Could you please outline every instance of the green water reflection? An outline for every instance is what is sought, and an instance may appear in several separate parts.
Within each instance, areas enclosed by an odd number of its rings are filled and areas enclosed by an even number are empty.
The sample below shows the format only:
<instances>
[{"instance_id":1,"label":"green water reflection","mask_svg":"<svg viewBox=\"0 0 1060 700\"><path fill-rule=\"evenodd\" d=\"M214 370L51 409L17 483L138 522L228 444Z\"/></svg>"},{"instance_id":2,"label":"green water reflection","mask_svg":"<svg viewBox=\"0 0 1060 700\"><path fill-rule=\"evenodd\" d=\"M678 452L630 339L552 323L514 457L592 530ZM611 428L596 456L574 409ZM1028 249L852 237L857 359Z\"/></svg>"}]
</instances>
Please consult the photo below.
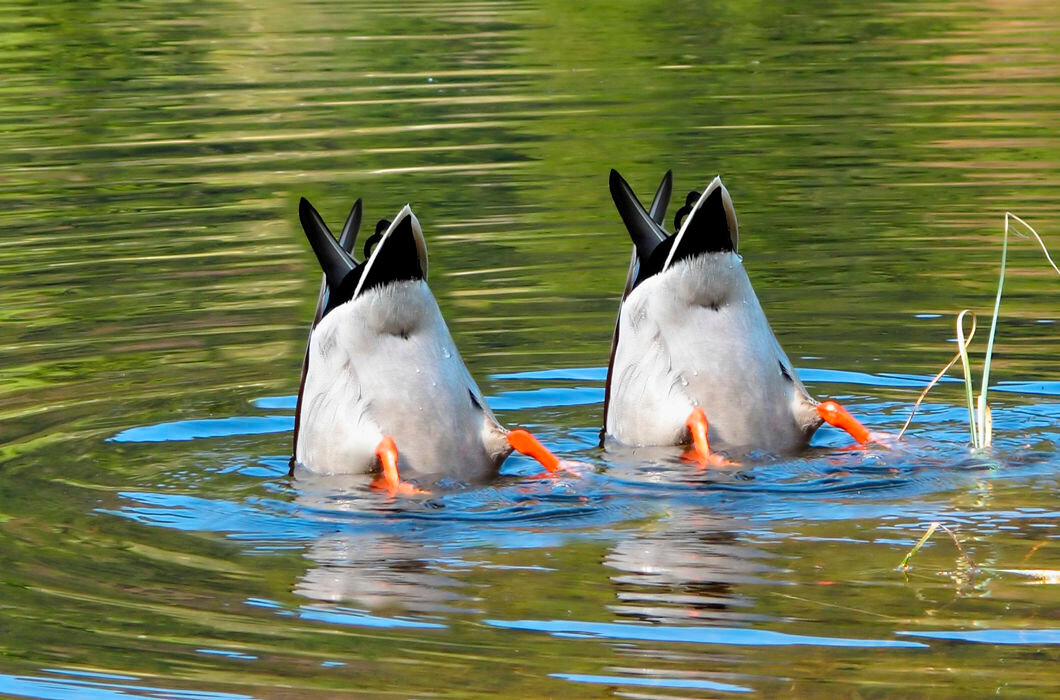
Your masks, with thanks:
<instances>
[{"instance_id":1,"label":"green water reflection","mask_svg":"<svg viewBox=\"0 0 1060 700\"><path fill-rule=\"evenodd\" d=\"M107 441L127 429L182 421L287 414L254 406L255 398L294 394L319 273L295 221L296 198L308 195L335 224L359 195L371 221L412 202L430 242L432 286L464 357L488 395L560 386L594 395L598 381L497 378L503 372L604 366L629 247L605 189L608 169L616 166L644 194L672 166L680 194L722 174L740 215L741 252L776 333L799 368L929 376L950 357L953 313L968 305L987 315L995 284L1003 211L1018 212L1060 250L1060 9L1051 2L893 2L862 8L839 2L584 3L536 2L309 3L1 2L0 140L0 696L165 696L165 688L256 697L434 696L695 697L746 691L804 696L1054 694L1057 656L1057 582L1025 572L1057 570L1058 282L1030 241L1013 243L994 380L1043 382L1044 392L996 394L998 452L974 457L965 450L959 385L941 386L906 453L865 456L841 451L834 435L807 457L710 477L689 477L673 459L650 471L594 449L601 411L593 400L527 403L505 413L594 468L584 479L537 485L511 476L494 487L402 508L356 489L345 495L286 480L287 432L156 443ZM845 399L882 428L899 427L917 391L906 387L821 380L812 389ZM908 577L892 569L933 519L955 524L978 573L941 537L919 554ZM815 638L887 642L873 647L822 645ZM900 634L978 631L963 641ZM686 636L698 628L736 629L727 638Z\"/></svg>"}]
</instances>

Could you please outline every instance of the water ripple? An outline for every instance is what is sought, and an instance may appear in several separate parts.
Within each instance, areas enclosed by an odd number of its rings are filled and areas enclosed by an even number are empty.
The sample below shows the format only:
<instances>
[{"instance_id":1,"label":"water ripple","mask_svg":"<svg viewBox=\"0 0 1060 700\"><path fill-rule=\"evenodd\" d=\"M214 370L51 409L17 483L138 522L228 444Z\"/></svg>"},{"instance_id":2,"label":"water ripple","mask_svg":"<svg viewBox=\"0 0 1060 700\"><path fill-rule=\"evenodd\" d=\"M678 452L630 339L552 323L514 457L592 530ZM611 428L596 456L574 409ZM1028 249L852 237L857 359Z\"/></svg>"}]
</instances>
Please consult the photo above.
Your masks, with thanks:
<instances>
[{"instance_id":1,"label":"water ripple","mask_svg":"<svg viewBox=\"0 0 1060 700\"><path fill-rule=\"evenodd\" d=\"M951 630L941 631L900 631L896 633L900 635L942 640L1000 645L1026 645L1032 647L1046 645L1060 645L1060 629L984 629L982 630L956 631Z\"/></svg>"},{"instance_id":2,"label":"water ripple","mask_svg":"<svg viewBox=\"0 0 1060 700\"><path fill-rule=\"evenodd\" d=\"M586 683L613 686L622 686L660 688L712 690L722 692L752 692L751 688L701 679L673 678L658 678L619 676L611 676L565 673L549 674L553 677L579 683Z\"/></svg>"},{"instance_id":3,"label":"water ripple","mask_svg":"<svg viewBox=\"0 0 1060 700\"><path fill-rule=\"evenodd\" d=\"M787 634L765 630L716 627L676 627L584 622L569 620L521 620L517 621L485 620L486 624L506 629L543 632L556 636L576 636L599 639L672 642L703 644L763 646L812 646L866 648L928 648L926 644L896 640L845 638Z\"/></svg>"}]
</instances>

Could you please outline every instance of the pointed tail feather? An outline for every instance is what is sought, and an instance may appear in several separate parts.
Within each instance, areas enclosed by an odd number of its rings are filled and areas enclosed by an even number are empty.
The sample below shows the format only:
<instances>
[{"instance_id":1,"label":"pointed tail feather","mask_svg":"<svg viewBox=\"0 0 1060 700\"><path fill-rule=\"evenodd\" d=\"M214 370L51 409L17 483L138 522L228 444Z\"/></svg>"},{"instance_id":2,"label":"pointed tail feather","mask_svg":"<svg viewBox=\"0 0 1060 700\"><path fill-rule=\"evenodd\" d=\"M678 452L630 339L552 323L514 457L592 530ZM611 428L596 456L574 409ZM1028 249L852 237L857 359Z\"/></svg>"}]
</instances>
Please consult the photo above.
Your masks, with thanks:
<instances>
[{"instance_id":1,"label":"pointed tail feather","mask_svg":"<svg viewBox=\"0 0 1060 700\"><path fill-rule=\"evenodd\" d=\"M353 258L337 242L315 208L304 197L300 199L299 216L305 234L332 289L337 289L349 273L355 270L357 265Z\"/></svg>"},{"instance_id":2,"label":"pointed tail feather","mask_svg":"<svg viewBox=\"0 0 1060 700\"><path fill-rule=\"evenodd\" d=\"M635 246L640 260L647 260L659 243L667 238L667 234L643 207L629 185L616 170L612 169L610 174L609 185L612 198Z\"/></svg>"},{"instance_id":3,"label":"pointed tail feather","mask_svg":"<svg viewBox=\"0 0 1060 700\"><path fill-rule=\"evenodd\" d=\"M666 212L672 195L673 183L673 172L672 169L665 173L657 189L650 208L649 209L649 215L660 227L665 219Z\"/></svg>"},{"instance_id":4,"label":"pointed tail feather","mask_svg":"<svg viewBox=\"0 0 1060 700\"><path fill-rule=\"evenodd\" d=\"M361 198L358 198L351 208L345 221L338 240L339 244L344 250L352 255L358 234L362 219L362 212L363 206Z\"/></svg>"}]
</instances>

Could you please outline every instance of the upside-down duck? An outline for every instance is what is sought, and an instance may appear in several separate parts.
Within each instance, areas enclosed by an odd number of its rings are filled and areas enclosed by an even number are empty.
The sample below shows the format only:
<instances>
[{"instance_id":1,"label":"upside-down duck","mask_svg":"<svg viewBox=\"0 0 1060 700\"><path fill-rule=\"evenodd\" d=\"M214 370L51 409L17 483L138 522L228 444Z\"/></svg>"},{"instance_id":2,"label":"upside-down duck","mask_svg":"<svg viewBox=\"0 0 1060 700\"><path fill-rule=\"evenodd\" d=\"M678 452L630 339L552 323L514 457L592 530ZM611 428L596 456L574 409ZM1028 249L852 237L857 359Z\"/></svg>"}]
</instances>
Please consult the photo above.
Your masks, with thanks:
<instances>
[{"instance_id":1,"label":"upside-down duck","mask_svg":"<svg viewBox=\"0 0 1060 700\"><path fill-rule=\"evenodd\" d=\"M358 262L352 254L362 213L361 199L354 204L337 242L312 204L302 197L299 208L300 223L325 274L304 359L296 412L292 471L297 464L315 474L350 474L383 471L376 485L393 495L417 492L405 477L431 482L443 478L476 482L494 476L513 449L530 455L552 472L560 461L525 430L508 430L498 422L463 362L427 283L428 257L421 225L407 204L392 221L381 220L364 247L364 262Z\"/></svg>"},{"instance_id":2,"label":"upside-down duck","mask_svg":"<svg viewBox=\"0 0 1060 700\"><path fill-rule=\"evenodd\" d=\"M701 464L725 462L709 448L712 440L730 449L792 452L805 446L823 421L847 430L860 443L870 440L870 432L835 401L819 402L810 396L774 335L738 254L738 225L731 197L717 176L702 193L691 191L675 217L673 235L662 227L672 190L672 170L665 174L647 211L618 171L610 171L610 192L634 245L613 339L605 393L604 436L633 446L691 444Z\"/></svg>"}]
</instances>

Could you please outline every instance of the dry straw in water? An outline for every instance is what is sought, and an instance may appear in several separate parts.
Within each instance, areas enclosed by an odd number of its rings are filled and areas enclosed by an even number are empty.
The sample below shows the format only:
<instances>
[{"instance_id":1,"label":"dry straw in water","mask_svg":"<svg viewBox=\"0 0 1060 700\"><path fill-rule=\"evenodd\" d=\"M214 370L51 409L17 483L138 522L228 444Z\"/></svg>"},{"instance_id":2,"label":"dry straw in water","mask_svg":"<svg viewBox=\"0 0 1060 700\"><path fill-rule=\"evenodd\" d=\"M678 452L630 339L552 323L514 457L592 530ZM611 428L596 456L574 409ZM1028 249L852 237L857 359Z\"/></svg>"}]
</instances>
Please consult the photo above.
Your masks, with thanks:
<instances>
[{"instance_id":1,"label":"dry straw in water","mask_svg":"<svg viewBox=\"0 0 1060 700\"><path fill-rule=\"evenodd\" d=\"M1052 259L1040 235L1025 221L1011 212L1005 212L1001 267L991 326L989 332L980 391L977 399L973 400L974 389L968 352L968 347L976 330L976 315L968 309L962 310L957 317L956 328L958 351L954 358L932 379L916 401L910 416L898 435L899 439L903 436L927 393L959 359L962 364L972 446L977 449L990 446L992 442L992 417L987 398L990 368L1006 270L1010 221L1016 221L1031 233L1041 248L1050 266L1060 275L1060 269ZM971 329L966 337L964 331L964 318L971 313Z\"/></svg>"}]
</instances>

